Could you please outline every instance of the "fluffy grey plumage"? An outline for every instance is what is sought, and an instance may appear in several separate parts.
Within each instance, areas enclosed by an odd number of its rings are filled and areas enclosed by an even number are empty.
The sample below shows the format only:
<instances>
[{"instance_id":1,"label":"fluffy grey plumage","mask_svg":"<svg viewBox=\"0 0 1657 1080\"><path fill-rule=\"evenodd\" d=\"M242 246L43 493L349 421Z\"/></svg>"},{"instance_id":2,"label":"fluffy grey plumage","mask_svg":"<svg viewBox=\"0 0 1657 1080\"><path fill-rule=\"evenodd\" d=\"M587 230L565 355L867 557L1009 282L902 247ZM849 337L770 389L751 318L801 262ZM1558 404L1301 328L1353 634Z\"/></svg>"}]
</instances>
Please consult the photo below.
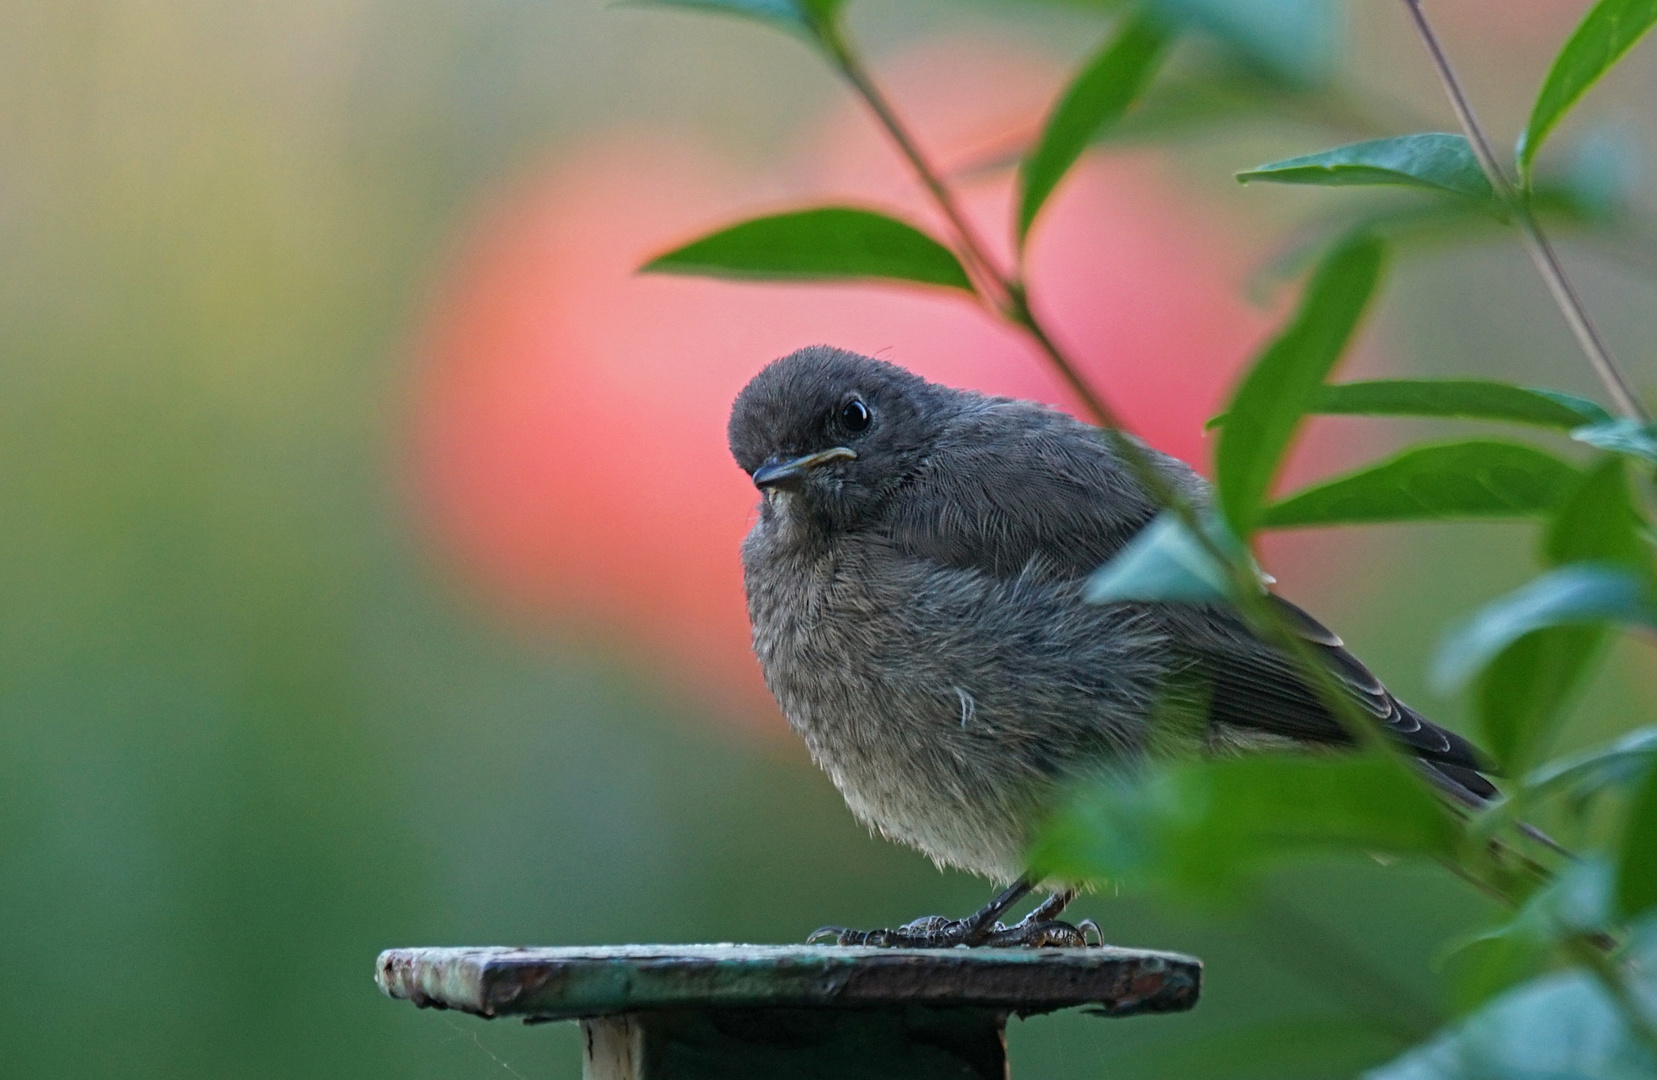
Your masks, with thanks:
<instances>
[{"instance_id":1,"label":"fluffy grey plumage","mask_svg":"<svg viewBox=\"0 0 1657 1080\"><path fill-rule=\"evenodd\" d=\"M946 863L1007 883L1020 876L1030 833L1060 782L1079 773L1119 768L1154 752L1152 710L1173 676L1192 676L1204 688L1204 741L1210 748L1345 744L1348 737L1297 675L1293 663L1224 610L1192 605L1088 605L1080 597L1086 577L1154 517L1158 509L1091 427L1045 406L938 386L896 366L832 348L812 347L775 361L752 380L735 402L728 430L732 454L765 494L742 551L755 652L785 715L861 821ZM1324 628L1291 604L1278 601L1360 704L1382 720L1450 793L1470 802L1492 794L1472 746L1401 704ZM1206 482L1178 460L1149 450L1158 469L1199 505L1210 499Z\"/></svg>"}]
</instances>

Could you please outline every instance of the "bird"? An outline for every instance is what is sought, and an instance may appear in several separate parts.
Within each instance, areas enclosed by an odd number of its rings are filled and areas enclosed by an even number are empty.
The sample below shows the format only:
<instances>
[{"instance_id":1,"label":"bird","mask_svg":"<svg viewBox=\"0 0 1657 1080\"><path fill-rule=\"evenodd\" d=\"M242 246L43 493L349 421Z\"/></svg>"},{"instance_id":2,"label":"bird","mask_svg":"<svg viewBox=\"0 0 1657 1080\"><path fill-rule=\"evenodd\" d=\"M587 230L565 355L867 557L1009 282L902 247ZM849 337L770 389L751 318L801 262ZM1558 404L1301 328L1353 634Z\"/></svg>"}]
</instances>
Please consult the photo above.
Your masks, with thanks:
<instances>
[{"instance_id":1,"label":"bird","mask_svg":"<svg viewBox=\"0 0 1657 1080\"><path fill-rule=\"evenodd\" d=\"M858 820L887 838L1003 886L989 904L963 919L930 916L890 929L823 928L809 940L895 947L1084 945L1103 936L1090 920L1073 925L1059 919L1078 888L1028 878L1024 859L1035 831L1066 784L1087 776L1121 774L1168 751L1154 716L1168 686L1197 685L1196 750L1213 755L1262 750L1334 750L1354 743L1285 651L1261 639L1237 613L1217 603L1087 603L1087 579L1153 520L1162 509L1098 429L1047 405L944 386L885 361L821 344L801 349L765 365L737 395L728 422L729 451L760 493L758 511L740 549L753 650L781 711ZM1268 592L1269 602L1328 668L1352 702L1376 720L1448 797L1475 807L1496 796L1482 752L1397 699L1326 627L1288 601ZM1186 463L1134 440L1163 482L1198 511L1213 505L1211 486ZM1007 927L1000 916L1043 883L1052 893L1023 920Z\"/></svg>"}]
</instances>

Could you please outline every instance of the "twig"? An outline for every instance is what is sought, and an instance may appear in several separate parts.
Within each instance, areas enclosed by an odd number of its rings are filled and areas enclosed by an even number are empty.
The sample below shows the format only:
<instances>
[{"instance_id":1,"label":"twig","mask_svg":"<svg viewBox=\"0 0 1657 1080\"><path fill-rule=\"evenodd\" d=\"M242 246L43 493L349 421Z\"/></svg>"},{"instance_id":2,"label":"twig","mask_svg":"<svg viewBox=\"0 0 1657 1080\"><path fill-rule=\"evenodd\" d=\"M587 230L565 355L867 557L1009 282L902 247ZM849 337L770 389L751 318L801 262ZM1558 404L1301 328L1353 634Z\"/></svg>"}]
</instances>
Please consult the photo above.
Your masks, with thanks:
<instances>
[{"instance_id":1,"label":"twig","mask_svg":"<svg viewBox=\"0 0 1657 1080\"><path fill-rule=\"evenodd\" d=\"M1027 293L1021 281L1007 282L1009 295L1009 307L1003 314L1017 325L1024 329L1042 350L1050 362L1093 415L1096 422L1108 429L1120 431L1123 427L1121 419L1098 392L1090 385L1071 361L1053 341L1029 307Z\"/></svg>"},{"instance_id":2,"label":"twig","mask_svg":"<svg viewBox=\"0 0 1657 1080\"><path fill-rule=\"evenodd\" d=\"M1006 304L1007 280L939 173L931 164L859 59L839 32L825 27L822 38L830 56L842 74L866 104L910 165L948 221L967 260L995 293L988 298L999 310Z\"/></svg>"},{"instance_id":3,"label":"twig","mask_svg":"<svg viewBox=\"0 0 1657 1080\"><path fill-rule=\"evenodd\" d=\"M1289 655L1301 669L1314 692L1359 746L1404 758L1405 752L1384 730L1380 721L1362 710L1341 688L1336 678L1261 594L1254 566L1224 550L1208 534L1197 511L1156 468L1147 450L1123 430L1118 415L1052 338L1030 308L1023 281L1000 270L938 171L934 168L839 31L830 25L817 28L828 55L891 137L956 233L956 240L983 299L1000 317L1026 331L1103 429L1106 438L1119 457L1159 505L1175 515L1195 539L1230 576L1231 592L1244 614L1268 640Z\"/></svg>"},{"instance_id":4,"label":"twig","mask_svg":"<svg viewBox=\"0 0 1657 1080\"><path fill-rule=\"evenodd\" d=\"M838 31L825 27L821 34L830 57L897 146L952 227L959 246L986 302L1002 317L1027 332L1098 424L1108 428L1121 428L1120 416L1108 403L1104 395L1085 378L1075 363L1060 349L1029 308L1023 282L1001 270L961 208L939 171L931 164L865 68Z\"/></svg>"},{"instance_id":5,"label":"twig","mask_svg":"<svg viewBox=\"0 0 1657 1080\"><path fill-rule=\"evenodd\" d=\"M1626 374L1615 361L1589 317L1554 250L1529 207L1528 201L1508 180L1437 37L1421 8L1421 0L1403 0L1473 151L1500 201L1513 211L1530 254L1585 355L1621 412L1633 418L1648 422L1651 417Z\"/></svg>"}]
</instances>

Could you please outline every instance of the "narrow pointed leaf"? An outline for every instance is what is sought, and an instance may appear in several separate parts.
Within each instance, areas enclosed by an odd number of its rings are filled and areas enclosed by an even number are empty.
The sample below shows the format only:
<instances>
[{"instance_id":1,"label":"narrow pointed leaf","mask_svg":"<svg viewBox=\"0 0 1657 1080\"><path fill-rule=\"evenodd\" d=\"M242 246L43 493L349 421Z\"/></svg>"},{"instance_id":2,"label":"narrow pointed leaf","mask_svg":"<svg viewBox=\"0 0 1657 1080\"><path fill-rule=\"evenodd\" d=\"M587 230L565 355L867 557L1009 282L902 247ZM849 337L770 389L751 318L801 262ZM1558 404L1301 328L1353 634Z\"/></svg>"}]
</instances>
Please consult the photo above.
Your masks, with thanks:
<instances>
[{"instance_id":1,"label":"narrow pointed leaf","mask_svg":"<svg viewBox=\"0 0 1657 1080\"><path fill-rule=\"evenodd\" d=\"M1298 424L1318 394L1320 385L1342 354L1377 284L1383 259L1384 246L1372 236L1356 236L1336 248L1315 271L1290 324L1255 363L1231 401L1217 453L1216 468L1221 506L1233 533L1246 537L1258 523L1261 505Z\"/></svg>"},{"instance_id":2,"label":"narrow pointed leaf","mask_svg":"<svg viewBox=\"0 0 1657 1080\"><path fill-rule=\"evenodd\" d=\"M1572 430L1571 438L1597 448L1657 463L1657 425L1633 419L1613 419Z\"/></svg>"},{"instance_id":3,"label":"narrow pointed leaf","mask_svg":"<svg viewBox=\"0 0 1657 1080\"><path fill-rule=\"evenodd\" d=\"M1504 774L1523 770L1539 758L1585 678L1601 655L1609 634L1599 625L1548 626L1525 634L1503 649L1478 676L1474 705L1485 749L1494 757Z\"/></svg>"},{"instance_id":4,"label":"narrow pointed leaf","mask_svg":"<svg viewBox=\"0 0 1657 1080\"><path fill-rule=\"evenodd\" d=\"M833 23L844 0L638 0L643 6L662 6L695 9L756 19L814 38L819 37L823 28Z\"/></svg>"},{"instance_id":5,"label":"narrow pointed leaf","mask_svg":"<svg viewBox=\"0 0 1657 1080\"><path fill-rule=\"evenodd\" d=\"M1188 763L1134 782L1103 782L1085 790L1052 820L1031 857L1036 872L1073 880L1113 880L1171 888L1198 897L1218 899L1264 867L1289 856L1320 852L1450 855L1457 845L1456 830L1440 801L1392 755L1327 758L1261 754L1240 758Z\"/></svg>"},{"instance_id":6,"label":"narrow pointed leaf","mask_svg":"<svg viewBox=\"0 0 1657 1080\"><path fill-rule=\"evenodd\" d=\"M1298 492L1267 508L1259 521L1264 528L1284 528L1349 524L1540 515L1550 513L1581 478L1577 470L1560 459L1525 444L1490 440L1472 440L1414 447L1377 464Z\"/></svg>"},{"instance_id":7,"label":"narrow pointed leaf","mask_svg":"<svg viewBox=\"0 0 1657 1080\"><path fill-rule=\"evenodd\" d=\"M1231 593L1228 571L1172 512L1164 512L1129 541L1112 560L1092 574L1083 597L1090 603L1104 604L1130 601L1151 602L1225 602ZM1216 521L1209 534L1225 550L1238 550L1240 546Z\"/></svg>"},{"instance_id":8,"label":"narrow pointed leaf","mask_svg":"<svg viewBox=\"0 0 1657 1080\"><path fill-rule=\"evenodd\" d=\"M1657 766L1649 768L1636 791L1624 831L1617 875L1617 900L1620 911L1628 919L1635 919L1657 907Z\"/></svg>"},{"instance_id":9,"label":"narrow pointed leaf","mask_svg":"<svg viewBox=\"0 0 1657 1080\"><path fill-rule=\"evenodd\" d=\"M1489 380L1391 379L1321 386L1310 412L1322 415L1354 415L1432 417L1503 421L1567 430L1609 422L1613 419L1598 403L1573 395L1547 389L1522 387ZM1207 421L1207 428L1221 427L1226 417L1222 414Z\"/></svg>"},{"instance_id":10,"label":"narrow pointed leaf","mask_svg":"<svg viewBox=\"0 0 1657 1080\"><path fill-rule=\"evenodd\" d=\"M1047 198L1089 144L1101 131L1122 117L1153 75L1174 34L1168 23L1142 14L1129 17L1117 33L1077 76L1047 121L1039 141L1022 164L1019 236L1022 241Z\"/></svg>"},{"instance_id":11,"label":"narrow pointed leaf","mask_svg":"<svg viewBox=\"0 0 1657 1080\"><path fill-rule=\"evenodd\" d=\"M1574 562L1599 561L1622 563L1637 571L1650 566L1651 552L1643 537L1645 525L1630 488L1627 467L1622 459L1607 455L1589 470L1559 508L1544 538L1543 557L1551 565L1558 566Z\"/></svg>"},{"instance_id":12,"label":"narrow pointed leaf","mask_svg":"<svg viewBox=\"0 0 1657 1080\"><path fill-rule=\"evenodd\" d=\"M1280 83L1308 88L1328 82L1339 57L1343 5L1325 0L1148 0L1149 6L1164 15L1203 30L1258 67L1270 72Z\"/></svg>"},{"instance_id":13,"label":"narrow pointed leaf","mask_svg":"<svg viewBox=\"0 0 1657 1080\"><path fill-rule=\"evenodd\" d=\"M935 240L907 224L875 212L850 208L831 207L800 211L751 220L714 233L655 258L642 267L642 271L744 279L779 280L898 280L971 291L971 283L956 256Z\"/></svg>"},{"instance_id":14,"label":"narrow pointed leaf","mask_svg":"<svg viewBox=\"0 0 1657 1080\"><path fill-rule=\"evenodd\" d=\"M1519 173L1528 180L1535 157L1548 135L1580 97L1616 63L1657 21L1657 0L1601 0L1588 13L1557 56L1543 84L1518 147Z\"/></svg>"},{"instance_id":15,"label":"narrow pointed leaf","mask_svg":"<svg viewBox=\"0 0 1657 1080\"><path fill-rule=\"evenodd\" d=\"M1487 747L1508 774L1522 772L1541 756L1610 638L1605 627L1596 625L1564 625L1532 630L1505 648L1479 676L1475 700L1477 719ZM1623 460L1609 455L1585 475L1556 509L1544 542L1544 558L1555 567L1578 562L1620 563L1637 573L1651 558L1641 537L1642 521L1632 502Z\"/></svg>"},{"instance_id":16,"label":"narrow pointed leaf","mask_svg":"<svg viewBox=\"0 0 1657 1080\"><path fill-rule=\"evenodd\" d=\"M1481 201L1492 198L1492 190L1465 137L1459 134L1425 133L1355 143L1315 154L1282 160L1235 174L1239 182L1263 181L1326 186L1399 185L1418 187Z\"/></svg>"},{"instance_id":17,"label":"narrow pointed leaf","mask_svg":"<svg viewBox=\"0 0 1657 1080\"><path fill-rule=\"evenodd\" d=\"M1401 379L1334 384L1322 388L1313 411L1322 414L1439 417L1506 421L1567 430L1611 419L1604 409L1589 400L1553 391L1539 390L1488 380L1410 380Z\"/></svg>"},{"instance_id":18,"label":"narrow pointed leaf","mask_svg":"<svg viewBox=\"0 0 1657 1080\"><path fill-rule=\"evenodd\" d=\"M1626 1024L1618 1007L1595 977L1580 969L1569 969L1525 982L1397 1060L1365 1074L1366 1080L1607 1080L1652 1076L1657 1060ZM1652 976L1636 968L1641 997L1657 992Z\"/></svg>"},{"instance_id":19,"label":"narrow pointed leaf","mask_svg":"<svg viewBox=\"0 0 1657 1080\"><path fill-rule=\"evenodd\" d=\"M1439 692L1448 693L1458 689L1512 643L1527 634L1551 626L1619 623L1657 627L1657 612L1651 604L1646 583L1641 576L1615 565L1574 564L1551 571L1485 607L1452 631L1438 650L1432 679Z\"/></svg>"},{"instance_id":20,"label":"narrow pointed leaf","mask_svg":"<svg viewBox=\"0 0 1657 1080\"><path fill-rule=\"evenodd\" d=\"M1449 953L1456 1012L1469 1012L1504 990L1543 971L1556 945L1567 935L1604 932L1612 923L1613 869L1605 859L1592 857L1565 865L1551 882L1528 898L1516 912L1493 928L1458 942Z\"/></svg>"},{"instance_id":21,"label":"narrow pointed leaf","mask_svg":"<svg viewBox=\"0 0 1657 1080\"><path fill-rule=\"evenodd\" d=\"M1525 778L1525 786L1533 796L1581 790L1593 791L1614 784L1625 784L1640 777L1657 759L1657 727L1646 727L1631 732L1610 745L1554 760L1536 769Z\"/></svg>"}]
</instances>

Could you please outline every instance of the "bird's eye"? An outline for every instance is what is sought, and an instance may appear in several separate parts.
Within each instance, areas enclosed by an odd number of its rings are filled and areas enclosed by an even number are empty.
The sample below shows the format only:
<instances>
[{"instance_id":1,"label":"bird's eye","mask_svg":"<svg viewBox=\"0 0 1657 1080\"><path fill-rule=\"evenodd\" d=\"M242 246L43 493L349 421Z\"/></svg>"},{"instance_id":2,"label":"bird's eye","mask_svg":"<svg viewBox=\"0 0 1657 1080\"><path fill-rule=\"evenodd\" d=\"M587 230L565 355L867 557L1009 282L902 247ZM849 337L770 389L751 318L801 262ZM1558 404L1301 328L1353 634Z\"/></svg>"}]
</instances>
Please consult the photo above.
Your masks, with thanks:
<instances>
[{"instance_id":1,"label":"bird's eye","mask_svg":"<svg viewBox=\"0 0 1657 1080\"><path fill-rule=\"evenodd\" d=\"M840 412L840 422L847 431L855 433L865 430L871 422L871 414L864 402L859 399L853 398L844 404Z\"/></svg>"}]
</instances>

